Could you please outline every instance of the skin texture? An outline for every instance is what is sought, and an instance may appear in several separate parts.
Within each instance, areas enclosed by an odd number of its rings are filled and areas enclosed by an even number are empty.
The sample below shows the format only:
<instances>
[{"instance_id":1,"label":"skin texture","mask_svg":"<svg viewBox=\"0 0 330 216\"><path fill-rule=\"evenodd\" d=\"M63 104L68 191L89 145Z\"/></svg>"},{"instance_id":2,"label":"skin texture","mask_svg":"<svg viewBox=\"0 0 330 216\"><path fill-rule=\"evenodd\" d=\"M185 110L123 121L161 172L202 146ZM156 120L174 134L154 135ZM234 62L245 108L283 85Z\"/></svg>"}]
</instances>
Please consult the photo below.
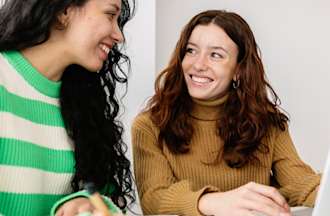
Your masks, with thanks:
<instances>
[{"instance_id":1,"label":"skin texture","mask_svg":"<svg viewBox=\"0 0 330 216\"><path fill-rule=\"evenodd\" d=\"M259 212L269 216L291 216L289 205L286 203L285 199L275 188L252 182L235 189L225 192L208 193L202 196L199 202L198 208L204 215L225 216L223 215L238 216L242 215L247 216L254 216L253 211Z\"/></svg>"},{"instance_id":2,"label":"skin texture","mask_svg":"<svg viewBox=\"0 0 330 216\"><path fill-rule=\"evenodd\" d=\"M84 6L80 7L70 6L64 13L60 15L59 20L65 29L58 29L55 25L51 32L50 38L45 43L22 50L22 53L31 63L35 67L45 76L51 80L56 81L60 80L65 68L71 64L77 64L91 71L95 71L100 70L108 54L100 47L105 46L110 49L114 44L123 42L123 36L118 26L118 17L120 14L121 0L89 0ZM53 52L48 52L45 56L45 50L50 50Z\"/></svg>"}]
</instances>

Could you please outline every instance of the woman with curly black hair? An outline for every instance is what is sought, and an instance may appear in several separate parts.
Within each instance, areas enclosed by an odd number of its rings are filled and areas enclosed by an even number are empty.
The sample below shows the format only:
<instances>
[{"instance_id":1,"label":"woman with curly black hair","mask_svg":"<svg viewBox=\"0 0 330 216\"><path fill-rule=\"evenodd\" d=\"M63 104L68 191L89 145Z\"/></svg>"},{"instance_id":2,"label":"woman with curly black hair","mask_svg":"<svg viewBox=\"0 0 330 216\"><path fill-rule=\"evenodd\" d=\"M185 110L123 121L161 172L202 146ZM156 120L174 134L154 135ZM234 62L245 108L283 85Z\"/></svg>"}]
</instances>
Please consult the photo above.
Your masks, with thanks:
<instances>
[{"instance_id":1,"label":"woman with curly black hair","mask_svg":"<svg viewBox=\"0 0 330 216\"><path fill-rule=\"evenodd\" d=\"M122 141L123 126L118 119L119 103L116 97L116 84L127 84L127 75L120 65L127 64L129 70L129 58L120 51L120 44L124 42L123 27L132 16L134 9L134 1L122 0L31 0L27 1L15 0L7 0L0 9L0 179L0 214L9 215L49 215L52 207L52 214L67 216L95 210L87 199L88 194L82 190L85 183L92 182L105 197L109 197L122 209L126 208L128 203L134 200L129 160L125 156L126 146Z\"/></svg>"},{"instance_id":2,"label":"woman with curly black hair","mask_svg":"<svg viewBox=\"0 0 330 216\"><path fill-rule=\"evenodd\" d=\"M149 214L169 213L178 215L251 216L257 211L269 216L291 216L289 206L304 205L313 206L321 177L300 159L291 140L288 129L288 117L279 108L279 98L267 80L256 42L250 27L243 18L236 13L218 10L208 10L195 15L183 29L169 64L159 75L155 84L155 92L145 111L135 119L132 129L132 139L136 180L144 213Z\"/></svg>"}]
</instances>

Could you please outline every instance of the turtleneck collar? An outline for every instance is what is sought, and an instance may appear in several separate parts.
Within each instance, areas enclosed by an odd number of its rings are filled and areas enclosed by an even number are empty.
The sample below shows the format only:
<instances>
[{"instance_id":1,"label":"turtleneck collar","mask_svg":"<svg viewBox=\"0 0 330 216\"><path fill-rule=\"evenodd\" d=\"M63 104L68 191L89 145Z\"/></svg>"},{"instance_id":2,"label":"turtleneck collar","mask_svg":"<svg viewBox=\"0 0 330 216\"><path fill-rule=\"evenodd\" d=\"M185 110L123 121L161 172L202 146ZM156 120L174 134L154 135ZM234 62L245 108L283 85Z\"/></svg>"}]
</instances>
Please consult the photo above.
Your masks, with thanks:
<instances>
[{"instance_id":1,"label":"turtleneck collar","mask_svg":"<svg viewBox=\"0 0 330 216\"><path fill-rule=\"evenodd\" d=\"M193 108L191 114L192 117L201 120L208 121L212 121L216 120L220 118L221 108L221 107L225 102L228 98L228 94L226 94L226 95L220 98L212 100L203 100L192 98L193 102Z\"/></svg>"}]
</instances>

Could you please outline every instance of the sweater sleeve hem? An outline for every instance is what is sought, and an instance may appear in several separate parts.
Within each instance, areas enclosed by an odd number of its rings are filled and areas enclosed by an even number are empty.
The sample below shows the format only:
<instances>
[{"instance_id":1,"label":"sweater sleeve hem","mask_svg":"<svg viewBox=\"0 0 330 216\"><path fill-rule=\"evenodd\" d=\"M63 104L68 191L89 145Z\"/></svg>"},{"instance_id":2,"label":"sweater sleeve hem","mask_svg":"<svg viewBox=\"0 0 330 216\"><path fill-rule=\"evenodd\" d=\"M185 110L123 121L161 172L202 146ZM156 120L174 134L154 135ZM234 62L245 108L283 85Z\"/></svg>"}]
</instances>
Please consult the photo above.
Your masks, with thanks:
<instances>
[{"instance_id":1,"label":"sweater sleeve hem","mask_svg":"<svg viewBox=\"0 0 330 216\"><path fill-rule=\"evenodd\" d=\"M91 196L86 190L82 190L64 197L58 201L54 204L51 210L51 216L55 216L55 214L59 207L63 205L66 202L75 198L82 197L88 198ZM122 211L113 203L111 199L105 196L102 196L103 201L104 201L108 208L112 213L122 213Z\"/></svg>"},{"instance_id":2,"label":"sweater sleeve hem","mask_svg":"<svg viewBox=\"0 0 330 216\"><path fill-rule=\"evenodd\" d=\"M201 194L200 192L198 198L197 196L196 205L196 211L197 211L199 215L203 216L203 215L198 208L199 201L202 196L207 193L219 192L219 191L216 187L212 186L209 186L204 188L201 190Z\"/></svg>"},{"instance_id":3,"label":"sweater sleeve hem","mask_svg":"<svg viewBox=\"0 0 330 216\"><path fill-rule=\"evenodd\" d=\"M49 215L54 216L55 216L55 214L58 208L66 202L75 198L80 197L84 197L88 198L90 196L86 190L81 190L83 191L79 191L75 193L73 193L64 197L56 202L53 206L51 210L51 214Z\"/></svg>"},{"instance_id":4,"label":"sweater sleeve hem","mask_svg":"<svg viewBox=\"0 0 330 216\"><path fill-rule=\"evenodd\" d=\"M314 207L315 203L318 190L317 191L318 187L316 186L313 191L309 194L307 196L304 202L303 201L303 206L312 207Z\"/></svg>"},{"instance_id":5,"label":"sweater sleeve hem","mask_svg":"<svg viewBox=\"0 0 330 216\"><path fill-rule=\"evenodd\" d=\"M180 197L173 196L168 198L173 201L176 200L176 208L178 209L173 209L173 207L169 202L167 206L163 205L162 208L164 211L172 214L174 213L179 215L190 216L202 216L202 215L198 208L198 203L202 195L207 194L205 193L217 192L219 191L216 187L212 186L205 186L205 187L197 191L193 191L189 193L184 194Z\"/></svg>"}]
</instances>

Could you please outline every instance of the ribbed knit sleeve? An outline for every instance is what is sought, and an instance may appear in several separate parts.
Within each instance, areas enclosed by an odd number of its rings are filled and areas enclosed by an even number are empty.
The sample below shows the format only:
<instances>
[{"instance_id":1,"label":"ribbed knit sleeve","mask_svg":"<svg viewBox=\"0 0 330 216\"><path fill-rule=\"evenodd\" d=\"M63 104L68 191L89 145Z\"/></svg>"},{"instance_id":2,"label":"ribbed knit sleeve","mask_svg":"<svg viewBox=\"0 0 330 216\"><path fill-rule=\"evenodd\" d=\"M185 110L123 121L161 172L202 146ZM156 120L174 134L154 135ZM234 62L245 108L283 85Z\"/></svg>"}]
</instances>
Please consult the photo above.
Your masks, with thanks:
<instances>
[{"instance_id":1,"label":"ribbed knit sleeve","mask_svg":"<svg viewBox=\"0 0 330 216\"><path fill-rule=\"evenodd\" d=\"M197 207L199 198L204 193L218 190L214 187L210 186L206 186L195 191L188 180L177 180L166 157L163 153L162 148L157 141L158 132L148 117L144 114L137 116L132 127L132 140L134 156L134 164L136 180L142 207L144 214L172 214L192 216L200 214Z\"/></svg>"},{"instance_id":2,"label":"ribbed knit sleeve","mask_svg":"<svg viewBox=\"0 0 330 216\"><path fill-rule=\"evenodd\" d=\"M273 172L276 179L280 186L279 191L280 189L281 194L286 198L290 206L298 206L302 205L312 207L314 204L317 192L316 189L320 182L320 175L316 174L313 170L300 159L294 146L288 131L287 129L286 131L278 133L274 144Z\"/></svg>"}]
</instances>

